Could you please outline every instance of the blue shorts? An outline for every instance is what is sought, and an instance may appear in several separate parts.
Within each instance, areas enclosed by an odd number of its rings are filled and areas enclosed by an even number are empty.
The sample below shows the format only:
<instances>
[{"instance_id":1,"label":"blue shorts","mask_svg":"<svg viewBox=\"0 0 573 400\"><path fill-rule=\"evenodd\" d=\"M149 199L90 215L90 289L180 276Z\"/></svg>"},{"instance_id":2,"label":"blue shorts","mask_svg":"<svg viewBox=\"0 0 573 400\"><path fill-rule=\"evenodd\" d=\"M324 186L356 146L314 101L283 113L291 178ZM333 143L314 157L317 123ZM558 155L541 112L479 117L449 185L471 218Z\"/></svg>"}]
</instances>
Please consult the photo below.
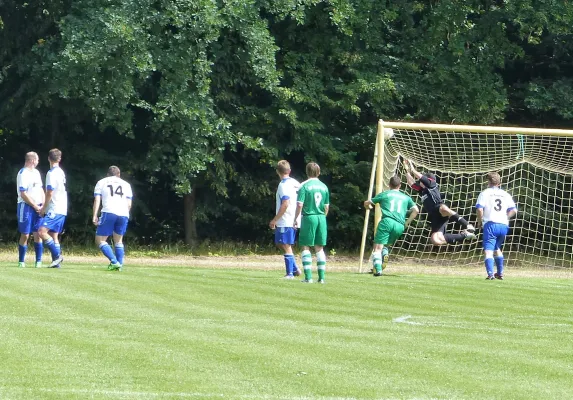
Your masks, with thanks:
<instances>
[{"instance_id":1,"label":"blue shorts","mask_svg":"<svg viewBox=\"0 0 573 400\"><path fill-rule=\"evenodd\" d=\"M38 225L38 229L43 227L48 229L48 231L52 232L61 233L66 219L66 215L48 213L44 217L39 220Z\"/></svg>"},{"instance_id":2,"label":"blue shorts","mask_svg":"<svg viewBox=\"0 0 573 400\"><path fill-rule=\"evenodd\" d=\"M296 229L292 227L276 227L275 232L275 244L285 244L292 245L295 243L295 239Z\"/></svg>"},{"instance_id":3,"label":"blue shorts","mask_svg":"<svg viewBox=\"0 0 573 400\"><path fill-rule=\"evenodd\" d=\"M483 234L483 250L490 250L494 251L500 249L504 242L505 238L509 231L509 226L504 224L498 223L488 222L484 225Z\"/></svg>"},{"instance_id":4,"label":"blue shorts","mask_svg":"<svg viewBox=\"0 0 573 400\"><path fill-rule=\"evenodd\" d=\"M39 222L41 218L40 216L31 206L24 202L19 202L17 209L18 229L20 233L25 234L29 234L37 231Z\"/></svg>"},{"instance_id":5,"label":"blue shorts","mask_svg":"<svg viewBox=\"0 0 573 400\"><path fill-rule=\"evenodd\" d=\"M115 214L109 213L102 213L96 231L96 236L109 236L114 233L118 235L124 235L127 229L129 218L124 216L119 216Z\"/></svg>"}]
</instances>

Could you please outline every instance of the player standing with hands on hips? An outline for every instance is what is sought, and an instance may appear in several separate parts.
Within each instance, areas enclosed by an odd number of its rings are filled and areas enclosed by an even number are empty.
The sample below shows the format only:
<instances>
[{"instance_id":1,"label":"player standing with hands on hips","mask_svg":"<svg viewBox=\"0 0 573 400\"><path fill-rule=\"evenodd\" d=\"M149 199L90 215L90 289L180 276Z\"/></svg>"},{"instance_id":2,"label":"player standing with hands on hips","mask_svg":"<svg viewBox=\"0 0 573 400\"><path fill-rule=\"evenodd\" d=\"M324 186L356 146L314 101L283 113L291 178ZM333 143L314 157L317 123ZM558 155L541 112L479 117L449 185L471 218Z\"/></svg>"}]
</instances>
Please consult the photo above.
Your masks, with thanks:
<instances>
[{"instance_id":1,"label":"player standing with hands on hips","mask_svg":"<svg viewBox=\"0 0 573 400\"><path fill-rule=\"evenodd\" d=\"M120 169L116 166L110 166L107 173L107 177L97 182L94 191L93 213L92 222L97 226L95 240L96 244L104 255L111 261L107 269L113 271L122 271L125 251L122 240L127 228L133 195L131 185L120 177ZM115 249L115 255L107 240L110 235L113 235L113 241ZM101 203L102 209L101 217L98 218L98 213Z\"/></svg>"},{"instance_id":2,"label":"player standing with hands on hips","mask_svg":"<svg viewBox=\"0 0 573 400\"><path fill-rule=\"evenodd\" d=\"M501 248L509 231L509 220L517 214L516 204L510 194L501 189L501 176L496 172L487 173L488 188L481 192L478 198L476 207L477 211L477 226L483 225L483 247L485 255L485 266L487 274L487 280L499 279L503 280L504 264L504 259ZM494 275L494 262L497 271Z\"/></svg>"}]
</instances>

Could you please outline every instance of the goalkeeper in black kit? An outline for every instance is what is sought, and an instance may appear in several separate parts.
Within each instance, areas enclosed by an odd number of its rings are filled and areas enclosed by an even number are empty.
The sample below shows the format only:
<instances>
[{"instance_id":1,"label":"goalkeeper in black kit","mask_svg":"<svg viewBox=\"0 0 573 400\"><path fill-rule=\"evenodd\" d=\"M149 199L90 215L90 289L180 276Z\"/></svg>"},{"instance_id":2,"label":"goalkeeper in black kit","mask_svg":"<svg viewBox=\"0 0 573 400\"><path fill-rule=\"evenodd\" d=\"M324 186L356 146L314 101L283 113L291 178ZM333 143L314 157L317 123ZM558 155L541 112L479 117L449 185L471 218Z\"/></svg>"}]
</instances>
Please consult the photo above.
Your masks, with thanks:
<instances>
[{"instance_id":1,"label":"goalkeeper in black kit","mask_svg":"<svg viewBox=\"0 0 573 400\"><path fill-rule=\"evenodd\" d=\"M406 172L407 182L410 187L419 193L421 197L423 205L423 209L428 215L428 219L431 224L431 234L430 239L433 244L438 246L457 243L466 239L472 239L476 238L474 226L468 223L468 221L452 210L444 203L439 187L433 174L429 173L422 174L415 169L411 161L404 159L404 165ZM464 229L459 233L446 233L446 227L449 220L458 224Z\"/></svg>"}]
</instances>

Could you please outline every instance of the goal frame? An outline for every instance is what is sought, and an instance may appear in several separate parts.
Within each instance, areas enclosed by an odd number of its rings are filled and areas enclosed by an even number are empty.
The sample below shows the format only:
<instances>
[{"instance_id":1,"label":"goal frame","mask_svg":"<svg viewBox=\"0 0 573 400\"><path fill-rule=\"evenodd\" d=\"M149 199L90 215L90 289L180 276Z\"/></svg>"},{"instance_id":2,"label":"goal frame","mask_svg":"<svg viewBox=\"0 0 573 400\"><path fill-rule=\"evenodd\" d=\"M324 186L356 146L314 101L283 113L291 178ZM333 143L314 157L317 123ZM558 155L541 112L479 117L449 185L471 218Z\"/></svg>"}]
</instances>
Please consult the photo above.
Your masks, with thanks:
<instances>
[{"instance_id":1,"label":"goal frame","mask_svg":"<svg viewBox=\"0 0 573 400\"><path fill-rule=\"evenodd\" d=\"M377 124L377 129L373 162L370 181L370 185L368 191L368 199L372 198L372 193L374 188L373 182L375 182L376 193L382 192L388 183L383 182L384 170L385 142L391 138L385 138L385 129L404 129L432 131L445 134L453 132L507 135L523 135L542 136L573 137L573 130L567 129L557 129L537 128L471 125L461 125L429 123L398 122L396 121L384 121L380 119ZM366 209L363 232L360 250L359 273L362 273L370 213L370 209ZM376 227L381 218L381 211L379 205L375 205L374 214L374 227Z\"/></svg>"}]
</instances>

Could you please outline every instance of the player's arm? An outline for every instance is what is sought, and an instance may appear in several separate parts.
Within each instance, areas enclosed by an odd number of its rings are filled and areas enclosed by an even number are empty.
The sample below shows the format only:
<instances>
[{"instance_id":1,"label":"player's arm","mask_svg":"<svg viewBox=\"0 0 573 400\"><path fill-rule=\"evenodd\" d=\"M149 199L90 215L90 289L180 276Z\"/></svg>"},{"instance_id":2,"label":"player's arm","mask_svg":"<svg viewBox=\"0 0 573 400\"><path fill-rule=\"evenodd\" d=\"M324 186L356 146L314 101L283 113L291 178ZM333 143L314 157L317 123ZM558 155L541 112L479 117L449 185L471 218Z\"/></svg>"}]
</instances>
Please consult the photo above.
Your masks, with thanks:
<instances>
[{"instance_id":1,"label":"player's arm","mask_svg":"<svg viewBox=\"0 0 573 400\"><path fill-rule=\"evenodd\" d=\"M481 228L483 220L484 211L483 207L479 207L476 209L477 217L476 224L476 228Z\"/></svg>"},{"instance_id":2,"label":"player's arm","mask_svg":"<svg viewBox=\"0 0 573 400\"><path fill-rule=\"evenodd\" d=\"M269 226L272 230L276 228L276 223L286 212L290 203L290 200L291 199L287 198L282 200L281 205L277 213L273 219L269 222Z\"/></svg>"},{"instance_id":3,"label":"player's arm","mask_svg":"<svg viewBox=\"0 0 573 400\"><path fill-rule=\"evenodd\" d=\"M409 213L410 213L408 218L405 222L405 226L408 227L413 220L418 216L419 212L419 208L415 205L414 206L410 208Z\"/></svg>"},{"instance_id":4,"label":"player's arm","mask_svg":"<svg viewBox=\"0 0 573 400\"><path fill-rule=\"evenodd\" d=\"M303 205L303 203L299 201L297 201L297 205L295 213L293 227L296 228L298 227L297 221L301 213Z\"/></svg>"},{"instance_id":5,"label":"player's arm","mask_svg":"<svg viewBox=\"0 0 573 400\"><path fill-rule=\"evenodd\" d=\"M99 194L95 194L94 197L93 205L93 209L92 220L93 224L97 226L99 221L98 214L101 202L101 195Z\"/></svg>"},{"instance_id":6,"label":"player's arm","mask_svg":"<svg viewBox=\"0 0 573 400\"><path fill-rule=\"evenodd\" d=\"M52 199L53 191L52 189L46 189L46 191L43 205L40 211L39 210L40 215L44 216Z\"/></svg>"},{"instance_id":7,"label":"player's arm","mask_svg":"<svg viewBox=\"0 0 573 400\"><path fill-rule=\"evenodd\" d=\"M21 188L20 193L20 194L25 203L31 206L36 212L40 212L41 208L36 204L33 201L29 195L28 196L27 190L22 190Z\"/></svg>"},{"instance_id":8,"label":"player's arm","mask_svg":"<svg viewBox=\"0 0 573 400\"><path fill-rule=\"evenodd\" d=\"M324 215L327 216L329 212L329 204L325 204L325 206Z\"/></svg>"},{"instance_id":9,"label":"player's arm","mask_svg":"<svg viewBox=\"0 0 573 400\"><path fill-rule=\"evenodd\" d=\"M413 189L418 192L422 190L421 186L415 181L420 178L422 176L413 166L412 162L409 160L404 160L403 164L406 172L406 176L407 184Z\"/></svg>"},{"instance_id":10,"label":"player's arm","mask_svg":"<svg viewBox=\"0 0 573 400\"><path fill-rule=\"evenodd\" d=\"M508 219L510 219L514 218L517 214L517 208L510 208L512 209L508 209L507 213Z\"/></svg>"}]
</instances>

